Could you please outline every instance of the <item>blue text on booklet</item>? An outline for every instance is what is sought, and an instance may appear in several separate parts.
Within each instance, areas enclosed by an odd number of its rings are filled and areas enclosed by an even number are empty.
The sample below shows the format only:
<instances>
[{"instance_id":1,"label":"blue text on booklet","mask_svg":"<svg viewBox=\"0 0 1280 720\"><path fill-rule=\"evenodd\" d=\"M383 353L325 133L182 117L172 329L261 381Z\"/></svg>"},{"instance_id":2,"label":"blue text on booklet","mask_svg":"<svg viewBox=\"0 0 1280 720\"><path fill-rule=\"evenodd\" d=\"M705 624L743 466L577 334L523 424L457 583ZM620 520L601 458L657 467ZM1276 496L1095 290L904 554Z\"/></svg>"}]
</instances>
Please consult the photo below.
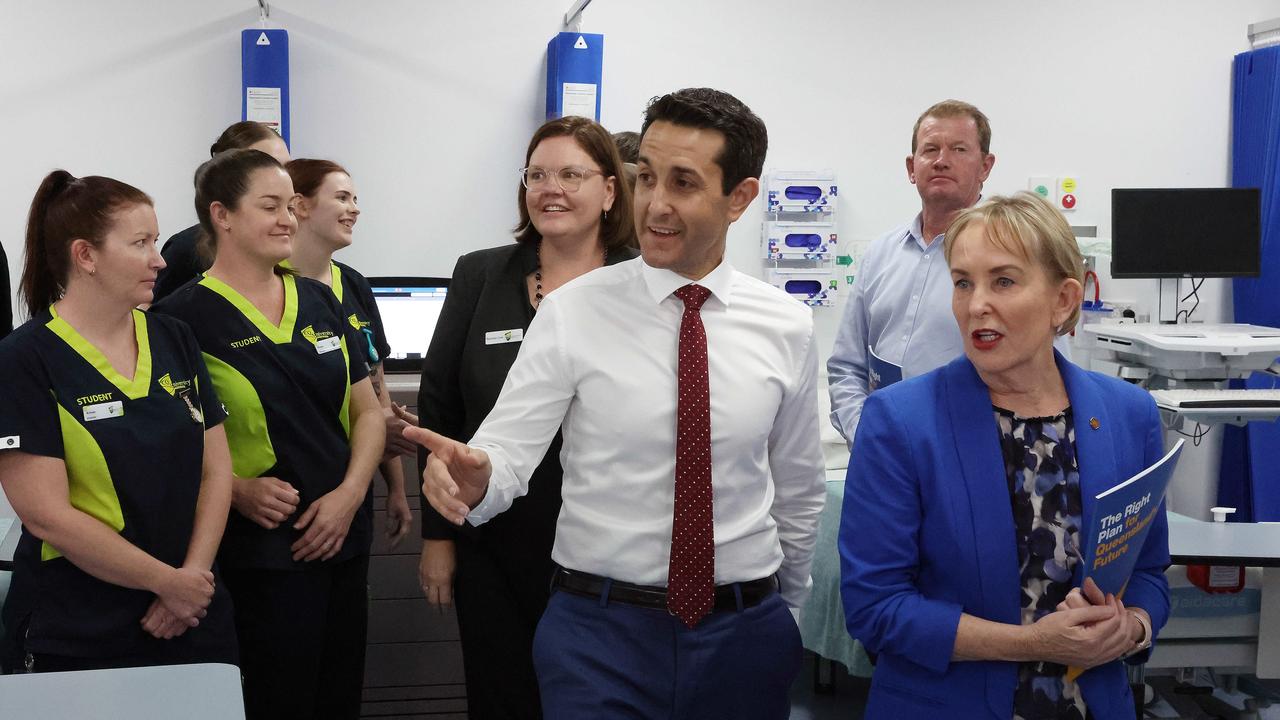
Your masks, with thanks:
<instances>
[{"instance_id":1,"label":"blue text on booklet","mask_svg":"<svg viewBox=\"0 0 1280 720\"><path fill-rule=\"evenodd\" d=\"M1120 596L1129 580L1156 513L1161 512L1161 505L1185 441L1179 439L1172 449L1156 463L1124 482L1096 496L1091 516L1085 528L1083 560L1085 578L1092 578L1103 592Z\"/></svg>"}]
</instances>

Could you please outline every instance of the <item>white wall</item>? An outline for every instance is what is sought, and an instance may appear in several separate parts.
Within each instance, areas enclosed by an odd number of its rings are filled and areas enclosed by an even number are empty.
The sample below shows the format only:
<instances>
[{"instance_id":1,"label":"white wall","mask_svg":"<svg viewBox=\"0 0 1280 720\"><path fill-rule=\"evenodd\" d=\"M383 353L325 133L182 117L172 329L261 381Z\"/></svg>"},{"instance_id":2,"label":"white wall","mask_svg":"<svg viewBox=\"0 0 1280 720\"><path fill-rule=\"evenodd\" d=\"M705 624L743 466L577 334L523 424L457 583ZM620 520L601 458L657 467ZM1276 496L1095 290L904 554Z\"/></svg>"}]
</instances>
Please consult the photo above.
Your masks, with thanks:
<instances>
[{"instance_id":1,"label":"white wall","mask_svg":"<svg viewBox=\"0 0 1280 720\"><path fill-rule=\"evenodd\" d=\"M947 96L973 101L992 118L997 162L987 192L1021 190L1031 175L1075 175L1082 182L1074 224L1096 224L1109 235L1109 189L1127 186L1222 186L1229 180L1230 58L1247 49L1246 25L1280 15L1280 0L1031 3L1000 0L978 3L925 0L903 3L827 0L799 5L750 0L594 0L581 29L606 34L602 120L611 130L638 129L647 99L678 87L709 84L735 93L762 115L771 131L770 168L833 167L841 178L840 231L845 242L866 242L916 213L919 201L903 170L911 126L920 110ZM368 274L446 274L459 253L504 242L514 221L515 173L529 135L542 119L546 41L557 31L569 0L504 0L487 2L297 0L273 4L272 26L290 31L294 156L331 157L349 166L364 207L355 245L342 258ZM0 178L0 231L16 284L27 204L42 175L52 168L119 177L153 194L165 235L193 223L189 177L219 130L239 117L239 30L257 25L256 4L245 0L4 2L0 39L0 125L5 166ZM750 214L731 231L731 259L743 270L757 267L758 213ZM1200 312L1210 321L1230 316L1226 282L1208 281ZM1216 452L1208 445L1184 461L1199 486L1216 475ZM1154 283L1135 281L1115 293L1150 304ZM838 313L820 310L819 324L829 344Z\"/></svg>"}]
</instances>

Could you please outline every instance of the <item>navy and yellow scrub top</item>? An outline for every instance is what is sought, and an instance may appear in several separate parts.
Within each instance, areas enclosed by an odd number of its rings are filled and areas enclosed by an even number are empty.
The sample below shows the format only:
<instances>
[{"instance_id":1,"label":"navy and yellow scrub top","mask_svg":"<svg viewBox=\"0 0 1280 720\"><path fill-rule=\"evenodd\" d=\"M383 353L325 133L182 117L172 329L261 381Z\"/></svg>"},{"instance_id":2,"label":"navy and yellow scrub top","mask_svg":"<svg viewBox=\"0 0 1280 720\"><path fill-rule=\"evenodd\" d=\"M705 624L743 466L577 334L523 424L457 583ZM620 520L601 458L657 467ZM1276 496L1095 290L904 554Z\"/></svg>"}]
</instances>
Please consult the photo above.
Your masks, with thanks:
<instances>
[{"instance_id":1,"label":"navy and yellow scrub top","mask_svg":"<svg viewBox=\"0 0 1280 720\"><path fill-rule=\"evenodd\" d=\"M0 344L0 372L5 390L0 396L0 452L11 450L60 459L65 463L71 505L118 532L125 540L175 568L184 562L192 533L202 477L205 429L222 423L226 417L190 329L178 320L132 311L139 357L132 380L123 376L51 307L16 330ZM155 597L149 592L110 584L84 572L24 527L16 559L13 600L19 595L31 614L26 643L27 651L79 657L127 654L148 637L138 624ZM211 604L209 621L199 629L215 628L223 618L229 633L230 609L224 602L225 618Z\"/></svg>"},{"instance_id":2,"label":"navy and yellow scrub top","mask_svg":"<svg viewBox=\"0 0 1280 720\"><path fill-rule=\"evenodd\" d=\"M348 322L361 336L362 342L360 348L370 369L379 364L390 354L390 349L372 290L366 278L357 271L343 263L331 262L333 292L342 307L344 315Z\"/></svg>"},{"instance_id":3,"label":"navy and yellow scrub top","mask_svg":"<svg viewBox=\"0 0 1280 720\"><path fill-rule=\"evenodd\" d=\"M366 362L349 348L364 341L348 323L332 291L319 282L283 273L285 303L280 325L274 325L247 299L222 281L207 275L198 282L187 284L152 307L152 312L171 315L189 323L194 331L215 389L229 413L225 426L236 477L276 477L292 485L301 494L297 512L273 530L267 530L235 511L231 512L218 559L223 567L286 570L314 567L313 563L293 562L290 547L303 533L292 526L312 502L341 485L350 460L350 385L367 377ZM354 517L342 550L329 562L337 562L368 553L372 537L372 503L369 495Z\"/></svg>"}]
</instances>

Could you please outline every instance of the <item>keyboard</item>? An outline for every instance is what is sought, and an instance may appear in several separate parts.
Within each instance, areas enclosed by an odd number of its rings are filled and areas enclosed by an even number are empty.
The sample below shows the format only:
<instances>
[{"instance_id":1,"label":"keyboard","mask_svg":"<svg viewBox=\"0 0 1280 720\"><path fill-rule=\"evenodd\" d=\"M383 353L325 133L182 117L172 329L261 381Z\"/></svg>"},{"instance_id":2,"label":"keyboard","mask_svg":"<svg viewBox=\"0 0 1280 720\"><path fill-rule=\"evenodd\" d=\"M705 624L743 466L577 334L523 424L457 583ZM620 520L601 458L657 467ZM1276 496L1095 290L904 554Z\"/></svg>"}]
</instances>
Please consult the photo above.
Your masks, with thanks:
<instances>
[{"instance_id":1,"label":"keyboard","mask_svg":"<svg viewBox=\"0 0 1280 720\"><path fill-rule=\"evenodd\" d=\"M1274 389L1188 389L1154 390L1150 391L1158 406L1172 408L1280 408L1280 388Z\"/></svg>"}]
</instances>

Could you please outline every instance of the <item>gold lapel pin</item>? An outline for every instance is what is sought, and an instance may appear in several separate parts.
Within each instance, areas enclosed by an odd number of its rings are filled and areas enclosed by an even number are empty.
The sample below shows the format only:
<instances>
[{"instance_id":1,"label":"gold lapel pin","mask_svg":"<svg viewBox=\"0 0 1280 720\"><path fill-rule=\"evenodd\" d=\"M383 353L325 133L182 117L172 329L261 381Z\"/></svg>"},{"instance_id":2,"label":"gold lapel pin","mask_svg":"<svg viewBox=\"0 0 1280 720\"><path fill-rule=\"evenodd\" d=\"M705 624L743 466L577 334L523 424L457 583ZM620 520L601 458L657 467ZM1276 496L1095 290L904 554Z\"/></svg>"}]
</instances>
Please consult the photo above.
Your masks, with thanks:
<instances>
[{"instance_id":1,"label":"gold lapel pin","mask_svg":"<svg viewBox=\"0 0 1280 720\"><path fill-rule=\"evenodd\" d=\"M1091 417L1089 421L1089 425L1093 430L1097 430L1100 428L1100 424L1099 420L1095 417Z\"/></svg>"}]
</instances>

